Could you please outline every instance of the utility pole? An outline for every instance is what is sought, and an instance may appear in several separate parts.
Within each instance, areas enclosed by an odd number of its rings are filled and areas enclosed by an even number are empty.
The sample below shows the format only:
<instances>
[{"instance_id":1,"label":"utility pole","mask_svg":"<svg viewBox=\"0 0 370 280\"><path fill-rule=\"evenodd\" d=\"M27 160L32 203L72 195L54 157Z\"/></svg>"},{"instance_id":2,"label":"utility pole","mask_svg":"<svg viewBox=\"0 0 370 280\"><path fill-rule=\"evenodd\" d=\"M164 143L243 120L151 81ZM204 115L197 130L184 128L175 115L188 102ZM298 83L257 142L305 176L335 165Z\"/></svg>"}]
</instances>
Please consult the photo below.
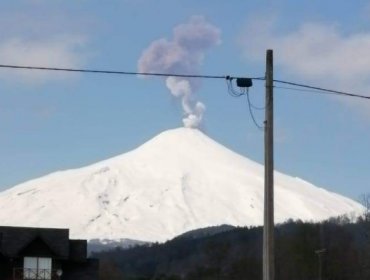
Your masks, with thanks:
<instances>
[{"instance_id":1,"label":"utility pole","mask_svg":"<svg viewBox=\"0 0 370 280\"><path fill-rule=\"evenodd\" d=\"M318 268L318 279L321 280L322 280L322 257L323 255L326 251L326 249L318 249L320 250L316 250L315 253L317 254L319 263Z\"/></svg>"},{"instance_id":2,"label":"utility pole","mask_svg":"<svg viewBox=\"0 0 370 280\"><path fill-rule=\"evenodd\" d=\"M275 269L274 246L274 177L273 172L274 172L273 149L273 50L267 50L266 55L266 78L265 85L266 89L265 106L265 125L264 129L265 135L265 174L264 197L264 216L263 239L263 280L274 280Z\"/></svg>"}]
</instances>

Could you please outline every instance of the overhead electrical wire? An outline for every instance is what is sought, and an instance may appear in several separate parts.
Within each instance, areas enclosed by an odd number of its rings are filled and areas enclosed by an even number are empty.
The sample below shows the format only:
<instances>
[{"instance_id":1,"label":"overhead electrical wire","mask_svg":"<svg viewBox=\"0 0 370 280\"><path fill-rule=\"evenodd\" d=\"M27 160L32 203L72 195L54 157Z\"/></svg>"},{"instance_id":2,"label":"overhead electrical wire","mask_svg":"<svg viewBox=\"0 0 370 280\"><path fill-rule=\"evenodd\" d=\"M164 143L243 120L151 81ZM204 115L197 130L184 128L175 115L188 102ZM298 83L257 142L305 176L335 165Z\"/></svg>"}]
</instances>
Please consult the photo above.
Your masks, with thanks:
<instances>
[{"instance_id":1,"label":"overhead electrical wire","mask_svg":"<svg viewBox=\"0 0 370 280\"><path fill-rule=\"evenodd\" d=\"M274 82L282 84L285 84L301 88L305 88L313 90L312 92L317 93L329 94L345 96L366 99L370 100L370 96L357 94L341 91L340 91L314 86L303 84L288 81L280 80L273 80ZM292 90L294 88L284 88Z\"/></svg>"},{"instance_id":2,"label":"overhead electrical wire","mask_svg":"<svg viewBox=\"0 0 370 280\"><path fill-rule=\"evenodd\" d=\"M144 76L174 77L192 78L211 79L225 79L228 81L235 79L244 78L242 77L235 77L227 75L204 75L192 74L170 73L157 73L145 72L123 71L88 69L61 68L57 67L52 67L30 66L0 64L0 68L20 69L29 70L59 71L72 72L92 73L101 74L133 75ZM293 82L282 80L274 79L273 81L276 83L285 84L297 87L295 90L299 90L299 88L304 88L311 89L313 93L318 93L340 95L345 96L365 99L370 100L370 96L335 90L314 86ZM253 77L249 79L256 80L265 80L265 77ZM295 88L284 88L287 89L292 90Z\"/></svg>"},{"instance_id":3,"label":"overhead electrical wire","mask_svg":"<svg viewBox=\"0 0 370 280\"><path fill-rule=\"evenodd\" d=\"M231 95L235 97L239 97L243 95L247 95L248 106L251 117L254 123L260 130L264 128L258 124L254 116L252 109L256 109L260 110L264 108L255 107L251 102L249 96L248 89L242 89L239 92L233 88L233 84L232 81L242 77L235 77L227 75L226 76L216 75L203 75L189 74L167 73L138 72L130 71L115 71L107 70L85 69L64 68L54 67L26 66L16 65L10 65L0 64L0 68L20 69L27 70L34 70L53 71L76 72L86 73L105 74L128 75L148 76L171 77L192 78L215 79L225 79L228 87L228 91ZM265 80L265 77L256 77L254 78L249 78L252 80Z\"/></svg>"},{"instance_id":4,"label":"overhead electrical wire","mask_svg":"<svg viewBox=\"0 0 370 280\"><path fill-rule=\"evenodd\" d=\"M245 95L245 93L240 89L236 90L234 87L233 83L233 79L232 77L228 77L227 79L226 77L226 82L228 90L228 93L233 97L239 97Z\"/></svg>"},{"instance_id":5,"label":"overhead electrical wire","mask_svg":"<svg viewBox=\"0 0 370 280\"><path fill-rule=\"evenodd\" d=\"M264 128L262 125L258 124L253 112L253 109L261 110L262 108L253 105L250 99L249 92L249 88L239 88L239 90L235 89L233 83L233 78L231 78L229 77L226 81L228 89L228 92L231 96L236 97L240 97L245 95L247 96L247 100L249 112L252 120L255 125L258 129L263 130Z\"/></svg>"},{"instance_id":6,"label":"overhead electrical wire","mask_svg":"<svg viewBox=\"0 0 370 280\"><path fill-rule=\"evenodd\" d=\"M229 78L236 79L241 77L231 77L227 75L202 75L192 74L170 73L162 73L146 72L124 71L105 70L89 69L80 69L68 68L50 67L28 66L14 65L10 65L0 64L0 68L20 69L29 70L36 70L53 71L76 72L88 73L103 74L131 75L146 76L172 77L194 78L211 79L231 79ZM264 77L256 77L250 79L254 80L264 80Z\"/></svg>"},{"instance_id":7,"label":"overhead electrical wire","mask_svg":"<svg viewBox=\"0 0 370 280\"><path fill-rule=\"evenodd\" d=\"M305 93L317 93L319 94L324 93L326 92L317 91L319 90L306 89L295 87L290 87L278 86L274 86L274 88L278 89L282 89L294 91Z\"/></svg>"},{"instance_id":8,"label":"overhead electrical wire","mask_svg":"<svg viewBox=\"0 0 370 280\"><path fill-rule=\"evenodd\" d=\"M248 101L253 109L258 110L263 110L267 107L263 106L257 106L252 103L250 97L248 88L246 92L246 93Z\"/></svg>"},{"instance_id":9,"label":"overhead electrical wire","mask_svg":"<svg viewBox=\"0 0 370 280\"><path fill-rule=\"evenodd\" d=\"M253 122L258 129L263 130L264 126L259 124L255 118L253 110L262 110L266 108L256 106L251 102L249 94L249 88L244 88L234 89L233 80L242 79L246 77L237 77L226 75L204 75L192 74L170 73L139 72L131 71L122 71L90 69L80 69L68 68L50 67L28 66L0 64L0 68L31 70L54 71L75 72L88 73L103 74L126 75L146 76L169 77L189 78L212 79L224 79L226 82L229 94L234 97L239 97L246 95L250 115ZM274 85L275 88L282 89L319 94L331 94L365 99L370 100L370 96L363 95L340 91L304 84L282 80L274 79L273 82L279 84L283 84L291 86L291 87L278 86ZM248 79L263 81L267 79L264 77L254 77Z\"/></svg>"},{"instance_id":10,"label":"overhead electrical wire","mask_svg":"<svg viewBox=\"0 0 370 280\"><path fill-rule=\"evenodd\" d=\"M252 104L249 97L249 89L247 88L248 89L244 89L246 90L247 100L249 111L251 117L256 127L261 130L264 130L264 126L263 125L259 125L254 115L252 108Z\"/></svg>"}]
</instances>

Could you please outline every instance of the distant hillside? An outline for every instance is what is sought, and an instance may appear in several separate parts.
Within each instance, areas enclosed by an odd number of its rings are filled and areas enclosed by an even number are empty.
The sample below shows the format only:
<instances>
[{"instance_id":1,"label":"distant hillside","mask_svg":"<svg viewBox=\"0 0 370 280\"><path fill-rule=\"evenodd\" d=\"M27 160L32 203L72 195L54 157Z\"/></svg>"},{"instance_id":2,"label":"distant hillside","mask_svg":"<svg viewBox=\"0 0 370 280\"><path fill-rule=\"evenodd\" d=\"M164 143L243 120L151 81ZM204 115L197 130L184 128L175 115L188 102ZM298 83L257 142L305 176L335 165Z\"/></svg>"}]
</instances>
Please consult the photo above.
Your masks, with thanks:
<instances>
[{"instance_id":1,"label":"distant hillside","mask_svg":"<svg viewBox=\"0 0 370 280\"><path fill-rule=\"evenodd\" d=\"M119 249L127 249L135 247L139 245L145 245L149 246L154 243L145 242L134 240L126 239L116 240L102 239L104 240L98 239L93 239L88 241L88 254L90 254L105 251L109 251ZM194 239L201 238L214 235L223 232L229 231L236 228L229 225L220 225L222 226L217 226L199 229L193 230L180 235L174 239Z\"/></svg>"},{"instance_id":2,"label":"distant hillside","mask_svg":"<svg viewBox=\"0 0 370 280\"><path fill-rule=\"evenodd\" d=\"M251 228L237 228L212 235L196 238L185 235L174 239L163 244L155 244L137 247L125 250L115 250L93 255L101 259L103 279L113 280L117 279L136 280L154 279L171 280L209 280L213 279L224 280L258 280L262 279L262 255L262 228L258 227ZM285 280L290 279L309 280L318 279L318 258L314 251L325 248L326 252L323 257L323 279L358 280L365 280L370 279L370 222L359 219L357 223L349 223L348 218L344 216L321 223L304 223L300 221L291 221L276 227L276 280Z\"/></svg>"},{"instance_id":3,"label":"distant hillside","mask_svg":"<svg viewBox=\"0 0 370 280\"><path fill-rule=\"evenodd\" d=\"M232 230L236 228L235 226L227 225L222 225L220 226L216 226L198 229L186 232L187 233L182 234L175 238L176 239L181 239L185 238L194 239L201 238L214 235Z\"/></svg>"},{"instance_id":4,"label":"distant hillside","mask_svg":"<svg viewBox=\"0 0 370 280\"><path fill-rule=\"evenodd\" d=\"M101 239L93 239L88 241L88 253L89 255L94 252L108 251L111 250L118 248L125 249L131 248L139 245L143 245L150 244L150 243L134 240L126 239L117 240Z\"/></svg>"}]
</instances>

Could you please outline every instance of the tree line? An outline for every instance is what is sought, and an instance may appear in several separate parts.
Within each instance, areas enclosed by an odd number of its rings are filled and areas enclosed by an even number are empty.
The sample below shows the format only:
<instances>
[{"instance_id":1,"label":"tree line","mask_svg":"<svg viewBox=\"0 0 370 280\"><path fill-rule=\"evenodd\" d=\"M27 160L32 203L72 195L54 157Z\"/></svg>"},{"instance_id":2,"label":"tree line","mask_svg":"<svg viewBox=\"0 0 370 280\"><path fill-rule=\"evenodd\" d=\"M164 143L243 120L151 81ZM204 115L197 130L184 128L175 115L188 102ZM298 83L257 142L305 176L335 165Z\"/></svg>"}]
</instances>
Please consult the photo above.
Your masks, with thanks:
<instances>
[{"instance_id":1,"label":"tree line","mask_svg":"<svg viewBox=\"0 0 370 280\"><path fill-rule=\"evenodd\" d=\"M240 280L244 279L253 280L262 280L262 227L240 227L210 235L185 235L174 239L163 244L152 244L125 249L116 248L110 251L94 253L93 257L99 258L101 265L101 279L152 280L211 280ZM322 279L329 280L363 280L370 279L370 215L365 215L354 220L347 216L342 216L317 223L290 220L275 227L275 240L276 280L314 280L319 279L319 272L320 260L322 267Z\"/></svg>"}]
</instances>

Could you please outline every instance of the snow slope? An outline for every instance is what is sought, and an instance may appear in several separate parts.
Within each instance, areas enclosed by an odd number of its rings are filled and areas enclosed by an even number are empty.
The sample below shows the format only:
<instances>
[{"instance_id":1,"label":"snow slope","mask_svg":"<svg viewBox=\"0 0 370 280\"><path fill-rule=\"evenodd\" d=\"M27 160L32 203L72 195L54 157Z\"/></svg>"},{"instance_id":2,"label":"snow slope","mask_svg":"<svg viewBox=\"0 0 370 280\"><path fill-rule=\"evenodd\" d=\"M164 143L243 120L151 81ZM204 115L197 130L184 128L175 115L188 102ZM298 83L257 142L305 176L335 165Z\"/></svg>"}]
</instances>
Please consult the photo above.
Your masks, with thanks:
<instances>
[{"instance_id":1,"label":"snow slope","mask_svg":"<svg viewBox=\"0 0 370 280\"><path fill-rule=\"evenodd\" d=\"M263 214L263 166L237 154L217 143L197 129L181 128L163 132L135 150L107 160L82 168L58 172L21 184L0 193L0 225L55 227L70 228L72 238L99 239L119 239L124 238L147 241L164 241L187 231L199 228L224 224L237 225L261 225ZM307 220L319 220L350 212L360 213L363 209L359 204L345 197L316 187L305 181L275 172L275 222L282 222L289 218Z\"/></svg>"}]
</instances>

